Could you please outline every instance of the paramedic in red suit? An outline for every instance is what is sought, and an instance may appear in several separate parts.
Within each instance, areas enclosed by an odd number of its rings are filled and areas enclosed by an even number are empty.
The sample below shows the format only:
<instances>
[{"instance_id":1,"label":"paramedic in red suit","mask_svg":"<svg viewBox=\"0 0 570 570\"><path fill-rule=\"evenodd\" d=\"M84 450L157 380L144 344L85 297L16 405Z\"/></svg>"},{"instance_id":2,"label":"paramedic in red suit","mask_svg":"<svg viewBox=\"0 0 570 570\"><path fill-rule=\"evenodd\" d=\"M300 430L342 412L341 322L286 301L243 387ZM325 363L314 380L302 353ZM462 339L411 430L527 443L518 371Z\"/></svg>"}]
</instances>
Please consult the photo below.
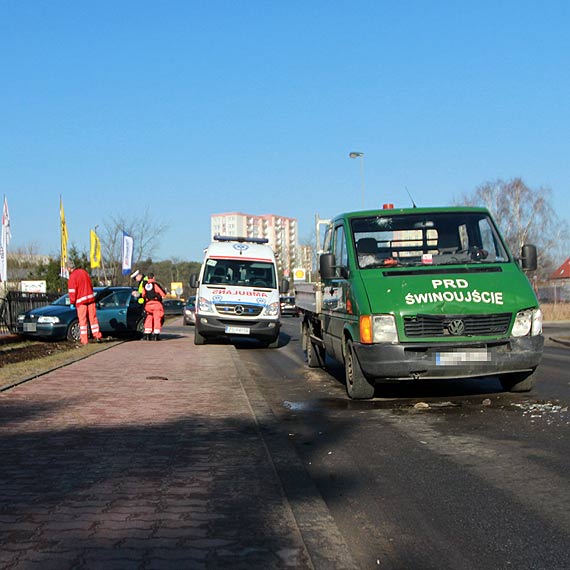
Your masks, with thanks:
<instances>
[{"instance_id":1,"label":"paramedic in red suit","mask_svg":"<svg viewBox=\"0 0 570 570\"><path fill-rule=\"evenodd\" d=\"M90 276L83 268L75 268L71 263L68 266L70 273L68 284L69 299L71 305L75 305L78 316L80 331L80 342L85 345L88 344L88 325L90 326L92 335L97 342L102 338L96 314L95 297Z\"/></svg>"},{"instance_id":2,"label":"paramedic in red suit","mask_svg":"<svg viewBox=\"0 0 570 570\"><path fill-rule=\"evenodd\" d=\"M164 310L162 300L166 293L160 284L154 280L154 273L149 273L147 282L144 286L142 295L145 300L145 310L147 314L144 325L144 334L143 339L148 340L160 340L160 335Z\"/></svg>"}]
</instances>

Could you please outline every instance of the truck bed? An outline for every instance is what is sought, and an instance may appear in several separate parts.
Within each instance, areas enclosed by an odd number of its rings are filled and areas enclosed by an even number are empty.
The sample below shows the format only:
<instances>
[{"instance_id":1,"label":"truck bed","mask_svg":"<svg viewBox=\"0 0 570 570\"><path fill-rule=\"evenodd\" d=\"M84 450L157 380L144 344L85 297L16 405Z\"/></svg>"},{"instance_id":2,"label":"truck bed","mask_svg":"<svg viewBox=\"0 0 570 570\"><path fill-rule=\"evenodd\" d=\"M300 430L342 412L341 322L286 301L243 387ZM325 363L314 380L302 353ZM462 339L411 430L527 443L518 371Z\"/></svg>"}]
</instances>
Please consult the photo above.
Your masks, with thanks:
<instances>
[{"instance_id":1,"label":"truck bed","mask_svg":"<svg viewBox=\"0 0 570 570\"><path fill-rule=\"evenodd\" d=\"M319 313L321 309L322 288L320 283L299 283L295 285L295 303L297 307L305 311L308 311L314 313Z\"/></svg>"}]
</instances>

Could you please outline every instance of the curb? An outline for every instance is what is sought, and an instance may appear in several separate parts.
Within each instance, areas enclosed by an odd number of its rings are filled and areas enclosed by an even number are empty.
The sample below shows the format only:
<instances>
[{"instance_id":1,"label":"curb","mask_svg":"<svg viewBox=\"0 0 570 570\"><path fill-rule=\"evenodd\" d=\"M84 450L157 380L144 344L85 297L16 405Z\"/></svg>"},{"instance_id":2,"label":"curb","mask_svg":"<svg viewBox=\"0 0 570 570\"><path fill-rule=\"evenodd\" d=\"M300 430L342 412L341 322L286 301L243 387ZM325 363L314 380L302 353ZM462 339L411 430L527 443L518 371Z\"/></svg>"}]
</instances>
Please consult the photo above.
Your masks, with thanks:
<instances>
[{"instance_id":1,"label":"curb","mask_svg":"<svg viewBox=\"0 0 570 570\"><path fill-rule=\"evenodd\" d=\"M266 448L268 460L272 465L292 514L313 566L314 570L356 570L360 568L356 563L324 500L290 441L275 426L280 424L248 370L239 358L235 346L231 354L238 373L241 385L249 404L263 442Z\"/></svg>"}]
</instances>

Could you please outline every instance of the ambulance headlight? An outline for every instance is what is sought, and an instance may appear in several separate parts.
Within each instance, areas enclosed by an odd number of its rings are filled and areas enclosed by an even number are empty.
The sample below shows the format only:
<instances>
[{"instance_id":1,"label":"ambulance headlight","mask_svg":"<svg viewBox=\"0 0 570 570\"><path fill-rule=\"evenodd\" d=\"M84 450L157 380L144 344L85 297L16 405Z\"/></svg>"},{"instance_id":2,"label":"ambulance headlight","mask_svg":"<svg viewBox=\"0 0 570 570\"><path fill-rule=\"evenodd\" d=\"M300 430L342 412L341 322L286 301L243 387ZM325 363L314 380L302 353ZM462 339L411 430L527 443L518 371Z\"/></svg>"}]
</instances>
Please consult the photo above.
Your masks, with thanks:
<instances>
[{"instance_id":1,"label":"ambulance headlight","mask_svg":"<svg viewBox=\"0 0 570 570\"><path fill-rule=\"evenodd\" d=\"M266 306L265 309L264 314L267 316L278 316L279 314L279 310L280 306L279 302L275 302Z\"/></svg>"},{"instance_id":2,"label":"ambulance headlight","mask_svg":"<svg viewBox=\"0 0 570 570\"><path fill-rule=\"evenodd\" d=\"M196 312L201 313L214 313L214 307L212 302L203 297L199 297L197 300L196 307Z\"/></svg>"},{"instance_id":3,"label":"ambulance headlight","mask_svg":"<svg viewBox=\"0 0 570 570\"><path fill-rule=\"evenodd\" d=\"M60 318L53 316L40 316L38 319L38 324L55 324L60 322Z\"/></svg>"},{"instance_id":4,"label":"ambulance headlight","mask_svg":"<svg viewBox=\"0 0 570 570\"><path fill-rule=\"evenodd\" d=\"M512 335L515 337L520 337L529 335L534 336L538 335L542 333L542 313L540 309L528 309L530 310L519 311L516 316L512 331Z\"/></svg>"},{"instance_id":5,"label":"ambulance headlight","mask_svg":"<svg viewBox=\"0 0 570 570\"><path fill-rule=\"evenodd\" d=\"M374 343L392 343L398 341L398 335L394 316L386 314L387 315L374 315L372 318L372 337Z\"/></svg>"}]
</instances>

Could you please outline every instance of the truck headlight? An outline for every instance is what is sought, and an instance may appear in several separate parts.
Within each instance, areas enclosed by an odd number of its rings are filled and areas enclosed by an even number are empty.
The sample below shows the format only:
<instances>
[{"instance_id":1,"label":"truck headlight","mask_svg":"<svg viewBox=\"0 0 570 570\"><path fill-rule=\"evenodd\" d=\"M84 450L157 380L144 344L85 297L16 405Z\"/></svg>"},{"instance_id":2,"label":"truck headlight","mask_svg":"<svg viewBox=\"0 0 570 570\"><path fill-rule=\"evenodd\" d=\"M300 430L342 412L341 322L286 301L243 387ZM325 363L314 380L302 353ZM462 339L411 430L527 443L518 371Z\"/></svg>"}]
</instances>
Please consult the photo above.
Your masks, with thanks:
<instances>
[{"instance_id":1,"label":"truck headlight","mask_svg":"<svg viewBox=\"0 0 570 570\"><path fill-rule=\"evenodd\" d=\"M38 324L55 324L60 322L60 318L53 316L40 316L38 319Z\"/></svg>"},{"instance_id":2,"label":"truck headlight","mask_svg":"<svg viewBox=\"0 0 570 570\"><path fill-rule=\"evenodd\" d=\"M394 315L365 315L360 317L360 341L365 344L393 342L397 342L398 338Z\"/></svg>"},{"instance_id":3,"label":"truck headlight","mask_svg":"<svg viewBox=\"0 0 570 570\"><path fill-rule=\"evenodd\" d=\"M373 315L373 343L387 342L392 343L398 341L398 336L394 315Z\"/></svg>"},{"instance_id":4,"label":"truck headlight","mask_svg":"<svg viewBox=\"0 0 570 570\"><path fill-rule=\"evenodd\" d=\"M529 335L534 336L538 335L542 333L542 313L540 309L529 309L527 310L519 311L516 316L512 331L512 335L515 337L520 337Z\"/></svg>"},{"instance_id":5,"label":"truck headlight","mask_svg":"<svg viewBox=\"0 0 570 570\"><path fill-rule=\"evenodd\" d=\"M213 304L212 302L203 297L199 297L197 300L196 307L196 312L201 313L214 313L214 309Z\"/></svg>"},{"instance_id":6,"label":"truck headlight","mask_svg":"<svg viewBox=\"0 0 570 570\"><path fill-rule=\"evenodd\" d=\"M279 314L279 306L280 306L278 302L275 302L270 304L265 307L264 314L267 316L278 316Z\"/></svg>"}]
</instances>

